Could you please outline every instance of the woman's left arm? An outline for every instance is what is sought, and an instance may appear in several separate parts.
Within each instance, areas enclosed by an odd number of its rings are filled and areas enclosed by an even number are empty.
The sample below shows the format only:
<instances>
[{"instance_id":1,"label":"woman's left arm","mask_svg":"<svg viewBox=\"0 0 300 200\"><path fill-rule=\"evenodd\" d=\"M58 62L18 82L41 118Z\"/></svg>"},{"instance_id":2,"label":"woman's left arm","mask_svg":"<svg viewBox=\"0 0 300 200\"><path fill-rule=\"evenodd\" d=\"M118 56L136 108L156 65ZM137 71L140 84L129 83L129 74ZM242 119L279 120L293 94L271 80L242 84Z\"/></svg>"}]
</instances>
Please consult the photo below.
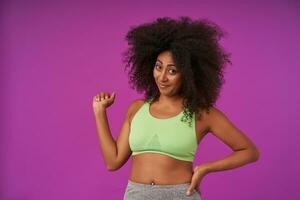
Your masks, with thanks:
<instances>
[{"instance_id":1,"label":"woman's left arm","mask_svg":"<svg viewBox=\"0 0 300 200\"><path fill-rule=\"evenodd\" d=\"M222 159L214 161L206 162L194 167L194 173L191 184L190 188L188 190L190 192L197 188L199 183L204 176L212 172L228 170L242 166L248 163L254 162L258 160L260 155L258 149L252 141L240 130L226 117L226 115L216 108L211 106L210 112L205 117L208 123L209 131L232 149L234 152L227 156Z\"/></svg>"},{"instance_id":2,"label":"woman's left arm","mask_svg":"<svg viewBox=\"0 0 300 200\"><path fill-rule=\"evenodd\" d=\"M209 131L232 149L233 153L227 156L224 159L208 162L201 165L206 167L206 171L207 173L219 171L222 171L239 167L249 163L257 161L259 158L259 150L251 140L240 130L227 118L225 114L218 109L214 107L212 107L209 114L207 119L208 121Z\"/></svg>"}]
</instances>

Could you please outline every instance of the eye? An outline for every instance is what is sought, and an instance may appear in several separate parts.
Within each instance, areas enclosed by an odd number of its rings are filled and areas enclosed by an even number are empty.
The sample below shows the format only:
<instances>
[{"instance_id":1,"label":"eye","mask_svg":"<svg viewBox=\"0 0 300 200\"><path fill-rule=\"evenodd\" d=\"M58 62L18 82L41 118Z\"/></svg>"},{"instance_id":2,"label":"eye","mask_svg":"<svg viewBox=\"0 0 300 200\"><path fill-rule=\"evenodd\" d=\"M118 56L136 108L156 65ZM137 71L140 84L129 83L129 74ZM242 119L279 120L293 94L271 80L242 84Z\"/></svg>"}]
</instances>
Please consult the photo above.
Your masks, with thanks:
<instances>
[{"instance_id":1,"label":"eye","mask_svg":"<svg viewBox=\"0 0 300 200\"><path fill-rule=\"evenodd\" d=\"M170 74L176 74L178 72L176 70L172 69L169 70Z\"/></svg>"},{"instance_id":2,"label":"eye","mask_svg":"<svg viewBox=\"0 0 300 200\"><path fill-rule=\"evenodd\" d=\"M160 69L161 66L158 64L156 64L155 67L156 69Z\"/></svg>"}]
</instances>

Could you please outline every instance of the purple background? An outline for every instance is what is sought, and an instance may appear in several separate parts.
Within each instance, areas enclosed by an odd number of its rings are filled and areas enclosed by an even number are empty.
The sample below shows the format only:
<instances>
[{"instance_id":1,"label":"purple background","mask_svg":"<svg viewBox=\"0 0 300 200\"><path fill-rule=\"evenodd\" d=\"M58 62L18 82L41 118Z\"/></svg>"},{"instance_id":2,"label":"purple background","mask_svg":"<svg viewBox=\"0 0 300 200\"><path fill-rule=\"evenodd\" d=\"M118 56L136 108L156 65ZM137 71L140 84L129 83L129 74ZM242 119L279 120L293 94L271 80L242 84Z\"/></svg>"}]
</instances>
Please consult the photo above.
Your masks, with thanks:
<instances>
[{"instance_id":1,"label":"purple background","mask_svg":"<svg viewBox=\"0 0 300 200\"><path fill-rule=\"evenodd\" d=\"M130 172L131 159L120 170L113 172L107 171L101 154L92 108L92 97L102 91L117 92L115 103L108 111L110 127L114 137L118 135L125 113L130 102L142 96L129 88L127 76L123 70L124 65L121 60L121 54L127 46L124 37L130 26L151 21L156 18L164 16L175 17L187 15L193 18L206 17L217 23L228 32L228 36L222 40L222 44L232 55L233 65L228 66L225 75L226 81L217 105L259 148L261 155L259 161L236 169L212 173L206 176L200 184L203 200L232 199L270 199L274 200L285 199L293 200L300 199L299 184L300 173L299 152L299 93L299 34L300 4L295 1L270 1L266 2L252 1L178 1L103 1L99 2L75 1L47 1L1 1L0 62L1 83L0 178L0 200L59 200L68 199L77 200L122 199ZM199 146L194 165L222 158L232 152L229 148L210 133Z\"/></svg>"}]
</instances>

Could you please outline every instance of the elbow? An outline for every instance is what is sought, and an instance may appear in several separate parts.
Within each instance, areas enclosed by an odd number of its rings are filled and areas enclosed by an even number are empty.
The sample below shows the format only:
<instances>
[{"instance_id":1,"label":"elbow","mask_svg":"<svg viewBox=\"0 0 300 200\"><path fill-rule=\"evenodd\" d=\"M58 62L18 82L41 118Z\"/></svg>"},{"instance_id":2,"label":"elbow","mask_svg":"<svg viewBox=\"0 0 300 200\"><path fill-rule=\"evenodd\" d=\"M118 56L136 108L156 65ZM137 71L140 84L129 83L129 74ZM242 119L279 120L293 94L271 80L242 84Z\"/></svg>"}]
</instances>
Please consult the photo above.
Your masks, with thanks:
<instances>
[{"instance_id":1,"label":"elbow","mask_svg":"<svg viewBox=\"0 0 300 200\"><path fill-rule=\"evenodd\" d=\"M108 171L116 171L117 170L116 167L112 166L107 165L109 166L106 167Z\"/></svg>"},{"instance_id":2,"label":"elbow","mask_svg":"<svg viewBox=\"0 0 300 200\"><path fill-rule=\"evenodd\" d=\"M254 162L258 161L260 157L260 153L258 149L256 148L254 148L252 152L254 152L252 154L252 158L253 162Z\"/></svg>"},{"instance_id":3,"label":"elbow","mask_svg":"<svg viewBox=\"0 0 300 200\"><path fill-rule=\"evenodd\" d=\"M115 165L107 165L106 167L108 171L115 171L119 169L119 167Z\"/></svg>"}]
</instances>

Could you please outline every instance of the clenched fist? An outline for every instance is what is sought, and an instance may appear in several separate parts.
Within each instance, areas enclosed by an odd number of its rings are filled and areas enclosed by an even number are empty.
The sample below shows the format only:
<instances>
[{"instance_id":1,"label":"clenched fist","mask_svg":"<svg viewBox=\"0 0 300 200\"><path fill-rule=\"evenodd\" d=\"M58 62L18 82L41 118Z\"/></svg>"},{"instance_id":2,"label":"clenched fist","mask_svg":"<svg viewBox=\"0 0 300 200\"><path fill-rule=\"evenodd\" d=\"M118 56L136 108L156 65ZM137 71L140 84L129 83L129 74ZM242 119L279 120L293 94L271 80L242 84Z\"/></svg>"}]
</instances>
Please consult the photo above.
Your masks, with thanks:
<instances>
[{"instance_id":1,"label":"clenched fist","mask_svg":"<svg viewBox=\"0 0 300 200\"><path fill-rule=\"evenodd\" d=\"M93 109L95 114L96 114L102 110L104 110L113 104L115 97L116 93L114 92L113 91L110 95L108 92L100 92L100 93L93 97Z\"/></svg>"}]
</instances>

